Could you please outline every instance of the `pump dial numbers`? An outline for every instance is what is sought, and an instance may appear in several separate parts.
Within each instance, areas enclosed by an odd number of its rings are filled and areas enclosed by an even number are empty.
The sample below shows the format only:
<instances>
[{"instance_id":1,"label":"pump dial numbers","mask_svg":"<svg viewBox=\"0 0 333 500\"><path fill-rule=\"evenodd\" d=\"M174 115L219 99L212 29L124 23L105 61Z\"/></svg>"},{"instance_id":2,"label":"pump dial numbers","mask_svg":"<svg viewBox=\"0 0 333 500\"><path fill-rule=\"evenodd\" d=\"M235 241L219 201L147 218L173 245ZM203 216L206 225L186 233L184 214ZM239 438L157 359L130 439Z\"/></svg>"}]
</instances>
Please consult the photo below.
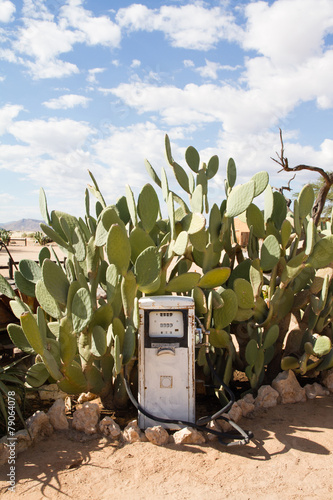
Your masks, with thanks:
<instances>
[{"instance_id":1,"label":"pump dial numbers","mask_svg":"<svg viewBox=\"0 0 333 500\"><path fill-rule=\"evenodd\" d=\"M175 337L180 338L184 336L184 332L183 315L181 311L151 311L149 314L149 337Z\"/></svg>"}]
</instances>

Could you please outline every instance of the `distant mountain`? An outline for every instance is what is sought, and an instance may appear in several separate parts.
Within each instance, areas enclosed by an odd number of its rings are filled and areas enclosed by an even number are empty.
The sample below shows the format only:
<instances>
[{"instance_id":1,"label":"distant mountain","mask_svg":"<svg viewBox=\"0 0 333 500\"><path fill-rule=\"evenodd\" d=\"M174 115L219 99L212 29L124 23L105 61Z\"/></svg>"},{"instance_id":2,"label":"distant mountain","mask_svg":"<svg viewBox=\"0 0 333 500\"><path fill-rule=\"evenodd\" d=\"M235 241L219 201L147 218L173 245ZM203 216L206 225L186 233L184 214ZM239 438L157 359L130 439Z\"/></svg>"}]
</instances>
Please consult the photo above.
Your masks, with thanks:
<instances>
[{"instance_id":1,"label":"distant mountain","mask_svg":"<svg viewBox=\"0 0 333 500\"><path fill-rule=\"evenodd\" d=\"M44 221L32 219L22 219L18 221L13 221L4 223L0 223L0 228L1 228L12 231L33 232L40 231L40 223Z\"/></svg>"}]
</instances>

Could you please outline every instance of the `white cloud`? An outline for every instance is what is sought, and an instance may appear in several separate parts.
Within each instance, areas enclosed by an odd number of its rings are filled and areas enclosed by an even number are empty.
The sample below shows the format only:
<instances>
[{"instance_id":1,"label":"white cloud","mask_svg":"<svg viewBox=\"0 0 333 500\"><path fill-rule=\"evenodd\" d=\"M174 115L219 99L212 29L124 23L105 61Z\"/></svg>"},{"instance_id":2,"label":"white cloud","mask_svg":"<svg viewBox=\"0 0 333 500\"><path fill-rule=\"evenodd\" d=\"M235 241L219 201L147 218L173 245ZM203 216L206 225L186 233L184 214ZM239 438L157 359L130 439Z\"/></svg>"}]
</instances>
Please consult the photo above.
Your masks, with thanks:
<instances>
[{"instance_id":1,"label":"white cloud","mask_svg":"<svg viewBox=\"0 0 333 500\"><path fill-rule=\"evenodd\" d=\"M206 65L201 67L196 68L195 71L199 73L203 78L215 80L218 79L218 72L224 70L233 71L239 68L239 66L231 67L233 66L228 65L224 65L205 59Z\"/></svg>"},{"instance_id":2,"label":"white cloud","mask_svg":"<svg viewBox=\"0 0 333 500\"><path fill-rule=\"evenodd\" d=\"M80 95L72 94L67 94L61 96L57 98L51 99L49 101L43 102L43 105L51 109L68 109L73 108L77 106L87 107L89 102L91 99Z\"/></svg>"},{"instance_id":3,"label":"white cloud","mask_svg":"<svg viewBox=\"0 0 333 500\"><path fill-rule=\"evenodd\" d=\"M11 1L7 0L0 0L0 22L7 23L11 22L13 19L13 15L16 10L15 6Z\"/></svg>"},{"instance_id":4,"label":"white cloud","mask_svg":"<svg viewBox=\"0 0 333 500\"><path fill-rule=\"evenodd\" d=\"M189 84L182 89L174 86L163 86L159 87L141 82L136 82L129 84L121 84L116 88L107 90L124 101L125 105L135 108L139 113L148 112L154 112L160 115L164 122L171 126L190 124L201 126L205 123L217 122L222 125L225 130L231 130L258 132L264 127L269 127L275 124L284 111L283 104L276 100L272 103L262 100L261 93L254 90L247 91L226 85L221 86L210 84L201 85ZM238 112L241 108L242 113Z\"/></svg>"},{"instance_id":5,"label":"white cloud","mask_svg":"<svg viewBox=\"0 0 333 500\"><path fill-rule=\"evenodd\" d=\"M25 22L26 26L18 30L18 39L13 44L14 48L19 52L35 58L41 62L45 62L54 58L63 53L71 51L73 43L79 40L78 34L68 30L67 31L63 29L55 23L50 21L43 21L31 19L26 19Z\"/></svg>"},{"instance_id":6,"label":"white cloud","mask_svg":"<svg viewBox=\"0 0 333 500\"><path fill-rule=\"evenodd\" d=\"M319 55L323 48L323 37L333 30L333 4L331 0L277 0L271 5L264 1L250 2L244 10L247 17L247 27L244 36L243 45L245 49L253 49L271 59L273 63L282 66L298 64L302 63L311 57Z\"/></svg>"},{"instance_id":7,"label":"white cloud","mask_svg":"<svg viewBox=\"0 0 333 500\"><path fill-rule=\"evenodd\" d=\"M82 122L78 122L70 119L56 120L58 119L51 119L47 121L38 119L30 121L17 121L8 127L9 132L18 140L28 144L38 155L49 154L53 156L68 154L82 147L89 136L94 133L93 129L87 124Z\"/></svg>"},{"instance_id":8,"label":"white cloud","mask_svg":"<svg viewBox=\"0 0 333 500\"><path fill-rule=\"evenodd\" d=\"M23 106L17 105L12 105L8 104L1 108L0 109L0 135L1 135L7 132L9 127L12 123L12 120L17 117L19 113L23 110Z\"/></svg>"},{"instance_id":9,"label":"white cloud","mask_svg":"<svg viewBox=\"0 0 333 500\"><path fill-rule=\"evenodd\" d=\"M189 68L189 67L193 67L195 66L193 61L188 59L187 59L183 61L184 67Z\"/></svg>"},{"instance_id":10,"label":"white cloud","mask_svg":"<svg viewBox=\"0 0 333 500\"><path fill-rule=\"evenodd\" d=\"M67 77L79 73L78 67L74 64L57 59L53 59L43 62L39 60L35 62L30 61L26 61L24 64L28 69L34 79L38 79L59 78Z\"/></svg>"},{"instance_id":11,"label":"white cloud","mask_svg":"<svg viewBox=\"0 0 333 500\"><path fill-rule=\"evenodd\" d=\"M18 63L22 62L23 64L23 61L20 61L20 58L18 58L13 50L2 48L4 49L0 49L0 59L4 60L11 63Z\"/></svg>"},{"instance_id":12,"label":"white cloud","mask_svg":"<svg viewBox=\"0 0 333 500\"><path fill-rule=\"evenodd\" d=\"M66 31L52 21L25 18L25 26L19 29L17 34L17 38L12 44L15 51L23 55L26 59L17 60L28 68L34 78L59 78L64 76L68 76L79 71L76 65L71 63L62 61L57 57L61 54L71 51L74 43L81 40L79 34L73 32L68 30Z\"/></svg>"},{"instance_id":13,"label":"white cloud","mask_svg":"<svg viewBox=\"0 0 333 500\"><path fill-rule=\"evenodd\" d=\"M62 19L66 25L77 29L84 37L87 44L92 45L102 45L112 47L118 47L121 39L121 32L119 27L106 16L94 17L92 13L82 7L82 2L78 0L69 0L68 5L62 6L61 11Z\"/></svg>"},{"instance_id":14,"label":"white cloud","mask_svg":"<svg viewBox=\"0 0 333 500\"><path fill-rule=\"evenodd\" d=\"M10 202L14 199L14 196L11 195L6 193L0 193L0 205L2 206L8 204Z\"/></svg>"},{"instance_id":15,"label":"white cloud","mask_svg":"<svg viewBox=\"0 0 333 500\"><path fill-rule=\"evenodd\" d=\"M50 10L54 10L57 0L54 2L45 2L45 0L23 0L22 13L24 17L29 18L39 19L46 20L53 20L54 16Z\"/></svg>"},{"instance_id":16,"label":"white cloud","mask_svg":"<svg viewBox=\"0 0 333 500\"><path fill-rule=\"evenodd\" d=\"M98 83L97 82L97 80L96 75L104 72L106 68L94 68L89 70L88 69L88 74L87 81L92 84Z\"/></svg>"},{"instance_id":17,"label":"white cloud","mask_svg":"<svg viewBox=\"0 0 333 500\"><path fill-rule=\"evenodd\" d=\"M26 66L34 79L47 78L59 78L69 76L79 72L78 67L73 63L61 60L59 56L72 51L74 44L103 45L113 48L119 46L121 34L119 27L106 16L94 17L91 12L84 9L81 1L72 0L60 9L60 14L56 22L53 14L47 9L53 5L47 5L41 0L25 0L23 8L23 26L17 29L16 33L12 35L11 48L2 49L0 53L1 58L11 62L15 62ZM17 57L18 53L22 57Z\"/></svg>"},{"instance_id":18,"label":"white cloud","mask_svg":"<svg viewBox=\"0 0 333 500\"><path fill-rule=\"evenodd\" d=\"M241 35L241 31L235 23L232 15L219 7L206 8L204 3L197 3L181 6L161 6L160 9L150 9L143 5L139 4L133 4L128 7L119 10L116 16L116 19L121 27L133 31L143 30L151 32L155 30L162 31L174 47L180 47L189 49L204 50L208 50L214 48L220 40L237 40Z\"/></svg>"},{"instance_id":19,"label":"white cloud","mask_svg":"<svg viewBox=\"0 0 333 500\"><path fill-rule=\"evenodd\" d=\"M287 73L283 67L275 65L272 61L265 57L259 57L247 61L246 66L246 73L243 75L247 83L248 87L260 93L264 101L269 105L274 106L275 101L279 101L281 110L283 110L283 114L290 112L295 106L302 102L313 100L317 100L319 107L324 108L332 106L333 102L333 89L331 83L331 78L333 63L333 50L327 50L324 54L310 58L304 63L289 68Z\"/></svg>"},{"instance_id":20,"label":"white cloud","mask_svg":"<svg viewBox=\"0 0 333 500\"><path fill-rule=\"evenodd\" d=\"M164 153L163 149L165 132L161 130L153 123L148 122L146 123L141 123L127 127L110 127L104 138L97 141L94 145L95 161L107 168L105 171L99 171L99 176L102 176L100 184L112 199L110 202L116 200L120 195L125 194L125 185L128 184L135 188L142 188L144 184L151 181L146 171L144 164L144 159L147 158L153 163L161 164L161 159L164 160Z\"/></svg>"},{"instance_id":21,"label":"white cloud","mask_svg":"<svg viewBox=\"0 0 333 500\"><path fill-rule=\"evenodd\" d=\"M141 61L137 59L133 59L131 64L131 68L136 68L141 66Z\"/></svg>"}]
</instances>

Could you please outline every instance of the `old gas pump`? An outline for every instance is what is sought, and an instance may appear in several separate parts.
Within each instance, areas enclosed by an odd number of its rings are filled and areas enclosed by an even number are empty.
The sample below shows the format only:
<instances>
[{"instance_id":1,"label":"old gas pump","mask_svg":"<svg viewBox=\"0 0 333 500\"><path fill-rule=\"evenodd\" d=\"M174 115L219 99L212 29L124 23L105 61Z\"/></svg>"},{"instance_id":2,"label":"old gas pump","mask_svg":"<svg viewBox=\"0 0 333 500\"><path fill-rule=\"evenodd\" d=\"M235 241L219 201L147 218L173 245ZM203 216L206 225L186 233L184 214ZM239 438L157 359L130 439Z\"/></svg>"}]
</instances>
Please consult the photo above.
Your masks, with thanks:
<instances>
[{"instance_id":1,"label":"old gas pump","mask_svg":"<svg viewBox=\"0 0 333 500\"><path fill-rule=\"evenodd\" d=\"M191 297L166 295L168 296L152 296L139 299L139 310L140 322L138 336L138 401L133 397L127 376L123 379L130 399L138 411L138 422L141 429L157 425L161 425L168 429L177 429L181 427L188 426L217 435L221 444L230 446L248 443L253 436L252 431L245 431L241 428L226 415L235 400L233 393L224 383L215 371L210 359L209 333L195 315L195 306L194 301ZM195 340L197 332L205 335L206 358L212 374L212 378L217 380L229 396L229 403L213 415L195 420ZM233 427L235 434L226 433L206 426L211 422L218 419L226 420ZM199 326L196 330L196 320Z\"/></svg>"},{"instance_id":2,"label":"old gas pump","mask_svg":"<svg viewBox=\"0 0 333 500\"><path fill-rule=\"evenodd\" d=\"M195 332L195 318L194 301L191 297L169 296L155 296L140 298L139 303L140 324L139 331L139 372L138 399L140 406L153 415L157 415L163 419L195 422L195 370L194 366ZM144 429L159 423L166 428L173 429L180 428L177 424L158 422L151 419L139 411L138 419L140 428Z\"/></svg>"}]
</instances>

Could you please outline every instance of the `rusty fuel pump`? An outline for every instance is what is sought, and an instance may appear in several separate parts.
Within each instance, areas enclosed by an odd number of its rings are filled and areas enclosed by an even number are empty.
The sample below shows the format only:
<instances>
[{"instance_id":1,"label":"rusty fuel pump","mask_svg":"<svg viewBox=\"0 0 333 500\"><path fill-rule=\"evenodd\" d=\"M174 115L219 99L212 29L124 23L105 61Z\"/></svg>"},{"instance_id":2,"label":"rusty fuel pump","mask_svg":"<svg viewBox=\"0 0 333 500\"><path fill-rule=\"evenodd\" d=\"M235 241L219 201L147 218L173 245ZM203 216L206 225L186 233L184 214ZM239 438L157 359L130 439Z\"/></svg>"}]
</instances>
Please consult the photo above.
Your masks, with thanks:
<instances>
[{"instance_id":1,"label":"rusty fuel pump","mask_svg":"<svg viewBox=\"0 0 333 500\"><path fill-rule=\"evenodd\" d=\"M133 396L128 382L125 377L126 388L132 403L138 408L138 422L141 429L159 424L168 429L177 429L188 426L217 435L221 443L227 445L247 444L253 436L251 432L242 429L226 415L235 400L233 393L216 374L212 365L209 354L209 331L205 330L199 319L195 317L195 307L193 298L189 297L168 295L144 297L139 300L139 309L140 321L138 341L138 402ZM195 352L196 336L205 339L207 361L212 373L212 377L222 385L229 398L229 403L212 416L205 417L195 420ZM205 426L210 422L219 418L228 421L235 430L235 434L221 432Z\"/></svg>"}]
</instances>

